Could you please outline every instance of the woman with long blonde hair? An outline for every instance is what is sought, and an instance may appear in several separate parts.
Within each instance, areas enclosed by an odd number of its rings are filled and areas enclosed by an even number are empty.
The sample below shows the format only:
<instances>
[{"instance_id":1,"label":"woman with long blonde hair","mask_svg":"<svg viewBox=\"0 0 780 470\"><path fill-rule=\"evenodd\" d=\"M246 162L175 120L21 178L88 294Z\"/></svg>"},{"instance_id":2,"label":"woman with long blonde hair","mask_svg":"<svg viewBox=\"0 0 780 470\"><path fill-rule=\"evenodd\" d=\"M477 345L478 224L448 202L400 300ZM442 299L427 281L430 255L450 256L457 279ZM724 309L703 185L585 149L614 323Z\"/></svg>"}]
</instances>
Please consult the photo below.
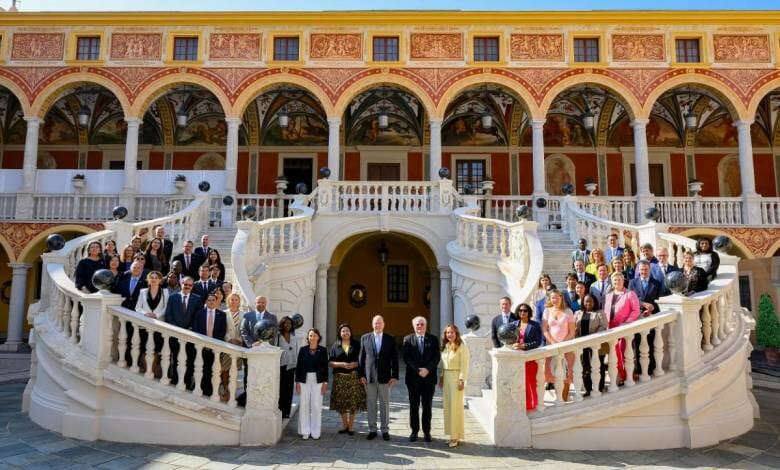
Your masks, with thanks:
<instances>
[{"instance_id":1,"label":"woman with long blonde hair","mask_svg":"<svg viewBox=\"0 0 780 470\"><path fill-rule=\"evenodd\" d=\"M443 391L442 395L444 411L444 433L450 436L449 447L457 447L464 436L464 394L466 381L469 368L469 351L462 339L458 328L453 324L448 324L442 335L441 358L439 366L440 374L438 385Z\"/></svg>"}]
</instances>

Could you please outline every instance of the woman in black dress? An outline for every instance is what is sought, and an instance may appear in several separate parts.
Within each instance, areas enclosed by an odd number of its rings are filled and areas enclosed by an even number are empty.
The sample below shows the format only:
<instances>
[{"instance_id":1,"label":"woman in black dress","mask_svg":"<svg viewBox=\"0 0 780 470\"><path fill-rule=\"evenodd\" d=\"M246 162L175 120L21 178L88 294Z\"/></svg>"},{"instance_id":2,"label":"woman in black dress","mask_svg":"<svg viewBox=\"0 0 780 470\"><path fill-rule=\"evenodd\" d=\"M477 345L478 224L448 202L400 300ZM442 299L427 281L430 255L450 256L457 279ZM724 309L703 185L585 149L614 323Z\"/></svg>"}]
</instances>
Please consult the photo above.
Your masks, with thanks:
<instances>
[{"instance_id":1,"label":"woman in black dress","mask_svg":"<svg viewBox=\"0 0 780 470\"><path fill-rule=\"evenodd\" d=\"M333 388L330 398L330 409L340 412L343 427L338 433L354 435L354 425L356 414L366 410L366 394L365 389L360 382L357 372L360 346L359 341L353 338L351 327L346 323L340 325L338 329L340 338L332 346L330 352L330 361L329 365L333 370Z\"/></svg>"},{"instance_id":2,"label":"woman in black dress","mask_svg":"<svg viewBox=\"0 0 780 470\"><path fill-rule=\"evenodd\" d=\"M703 291L707 289L708 281L706 272L701 268L695 265L694 260L694 254L690 251L685 251L683 255L683 261L682 272L685 279L685 286L681 294L688 296L694 293Z\"/></svg>"},{"instance_id":3,"label":"woman in black dress","mask_svg":"<svg viewBox=\"0 0 780 470\"><path fill-rule=\"evenodd\" d=\"M117 249L116 242L112 240L107 240L104 247L103 256L107 266L109 259L113 256L118 255Z\"/></svg>"},{"instance_id":4,"label":"woman in black dress","mask_svg":"<svg viewBox=\"0 0 780 470\"><path fill-rule=\"evenodd\" d=\"M164 252L164 242L158 238L154 238L149 243L144 253L145 259L145 269L152 271L158 271L164 274L168 274L169 268L168 261Z\"/></svg>"},{"instance_id":5,"label":"woman in black dress","mask_svg":"<svg viewBox=\"0 0 780 470\"><path fill-rule=\"evenodd\" d=\"M88 256L80 260L76 267L74 276L75 286L78 289L88 293L94 293L99 290L93 285L92 280L93 274L98 270L106 267L103 255L103 251L101 243L97 241L89 242L87 250Z\"/></svg>"},{"instance_id":6,"label":"woman in black dress","mask_svg":"<svg viewBox=\"0 0 780 470\"><path fill-rule=\"evenodd\" d=\"M121 269L122 264L119 256L115 254L106 260L107 268L112 272L113 278L112 286L111 291L115 293L119 280L123 273Z\"/></svg>"}]
</instances>

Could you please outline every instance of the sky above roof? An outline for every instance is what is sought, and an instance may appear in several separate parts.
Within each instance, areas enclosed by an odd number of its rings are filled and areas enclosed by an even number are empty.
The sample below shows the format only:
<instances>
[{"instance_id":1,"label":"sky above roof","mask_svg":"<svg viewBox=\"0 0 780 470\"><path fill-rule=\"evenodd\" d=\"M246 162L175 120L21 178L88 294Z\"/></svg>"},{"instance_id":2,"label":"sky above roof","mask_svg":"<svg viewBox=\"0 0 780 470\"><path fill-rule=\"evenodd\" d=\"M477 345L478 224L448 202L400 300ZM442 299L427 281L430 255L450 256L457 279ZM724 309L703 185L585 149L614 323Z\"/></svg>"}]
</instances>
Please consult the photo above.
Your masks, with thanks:
<instances>
[{"instance_id":1,"label":"sky above roof","mask_svg":"<svg viewBox=\"0 0 780 470\"><path fill-rule=\"evenodd\" d=\"M391 2L370 0L286 0L282 1L252 0L197 0L134 0L130 2L108 2L104 0L22 0L19 4L20 11L265 11L296 11L347 10L537 10L680 10L777 10L780 6L780 0L688 0L684 1L658 0L647 1L589 0L559 0L551 3L525 0L483 0L479 2L459 0L395 0ZM9 8L11 0L0 0L0 7Z\"/></svg>"}]
</instances>

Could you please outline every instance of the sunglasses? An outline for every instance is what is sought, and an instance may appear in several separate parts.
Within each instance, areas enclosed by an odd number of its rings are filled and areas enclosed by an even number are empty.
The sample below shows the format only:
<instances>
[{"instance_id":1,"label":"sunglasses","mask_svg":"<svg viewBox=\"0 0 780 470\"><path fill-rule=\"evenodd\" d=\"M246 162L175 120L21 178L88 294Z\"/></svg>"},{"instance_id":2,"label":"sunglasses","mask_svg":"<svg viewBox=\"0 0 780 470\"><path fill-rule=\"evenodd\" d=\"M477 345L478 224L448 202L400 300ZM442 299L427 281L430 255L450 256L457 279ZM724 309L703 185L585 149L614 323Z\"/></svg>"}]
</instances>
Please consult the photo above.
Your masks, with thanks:
<instances>
[{"instance_id":1,"label":"sunglasses","mask_svg":"<svg viewBox=\"0 0 780 470\"><path fill-rule=\"evenodd\" d=\"M518 312L521 312L530 313L530 310L526 309L519 309Z\"/></svg>"}]
</instances>

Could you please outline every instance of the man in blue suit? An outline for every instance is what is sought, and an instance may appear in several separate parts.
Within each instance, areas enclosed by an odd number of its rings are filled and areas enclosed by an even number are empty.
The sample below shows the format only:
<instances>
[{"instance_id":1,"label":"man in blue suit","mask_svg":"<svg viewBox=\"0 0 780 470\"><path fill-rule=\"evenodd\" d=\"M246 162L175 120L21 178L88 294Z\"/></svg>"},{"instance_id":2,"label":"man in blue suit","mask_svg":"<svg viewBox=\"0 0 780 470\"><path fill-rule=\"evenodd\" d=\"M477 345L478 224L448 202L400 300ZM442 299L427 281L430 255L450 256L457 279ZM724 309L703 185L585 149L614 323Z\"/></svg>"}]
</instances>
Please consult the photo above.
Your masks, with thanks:
<instances>
[{"instance_id":1,"label":"man in blue suit","mask_svg":"<svg viewBox=\"0 0 780 470\"><path fill-rule=\"evenodd\" d=\"M651 276L651 263L645 260L640 260L637 264L637 277L629 282L628 288L636 294L640 302L641 310L641 317L647 317L659 311L657 303L658 299L662 293L663 287L659 281ZM649 359L648 374L652 374L655 368L655 360L653 349L655 334L655 330L652 330L647 337L648 345L650 349L649 354ZM640 334L636 334L634 339L633 346L635 350L635 369L637 373L641 373L641 369L640 358L638 349L640 344L641 338Z\"/></svg>"},{"instance_id":2,"label":"man in blue suit","mask_svg":"<svg viewBox=\"0 0 780 470\"><path fill-rule=\"evenodd\" d=\"M139 261L134 261L129 271L125 272L122 276L117 285L117 293L121 295L124 299L121 306L131 310L135 310L136 305L141 289L148 287L145 279L143 262Z\"/></svg>"},{"instance_id":3,"label":"man in blue suit","mask_svg":"<svg viewBox=\"0 0 780 470\"><path fill-rule=\"evenodd\" d=\"M607 242L608 246L604 249L604 253L607 264L610 264L612 260L617 257L622 257L624 252L624 248L618 245L618 238L617 234L611 233L607 238Z\"/></svg>"},{"instance_id":4,"label":"man in blue suit","mask_svg":"<svg viewBox=\"0 0 780 470\"><path fill-rule=\"evenodd\" d=\"M168 323L181 328L190 329L192 325L194 316L202 304L201 298L197 295L192 293L194 282L190 276L184 276L181 286L181 292L170 294L164 315L164 320ZM178 383L178 356L180 349L179 341L172 336L170 340L171 360L171 364L168 374L172 384ZM185 379L189 384L190 378L185 373Z\"/></svg>"},{"instance_id":5,"label":"man in blue suit","mask_svg":"<svg viewBox=\"0 0 780 470\"><path fill-rule=\"evenodd\" d=\"M225 313L217 308L218 306L217 298L215 294L208 294L206 306L196 313L193 323L193 332L207 336L224 342L227 331L227 318ZM203 363L203 374L201 382L201 390L205 396L210 396L218 391L213 390L211 382L215 358L214 352L209 349L204 348L202 351ZM190 342L187 347L192 349L193 365L194 363L195 349Z\"/></svg>"},{"instance_id":6,"label":"man in blue suit","mask_svg":"<svg viewBox=\"0 0 780 470\"><path fill-rule=\"evenodd\" d=\"M194 282L193 291L201 300L199 307L204 307L208 294L218 285L209 276L209 267L203 264L199 269L199 279Z\"/></svg>"}]
</instances>

